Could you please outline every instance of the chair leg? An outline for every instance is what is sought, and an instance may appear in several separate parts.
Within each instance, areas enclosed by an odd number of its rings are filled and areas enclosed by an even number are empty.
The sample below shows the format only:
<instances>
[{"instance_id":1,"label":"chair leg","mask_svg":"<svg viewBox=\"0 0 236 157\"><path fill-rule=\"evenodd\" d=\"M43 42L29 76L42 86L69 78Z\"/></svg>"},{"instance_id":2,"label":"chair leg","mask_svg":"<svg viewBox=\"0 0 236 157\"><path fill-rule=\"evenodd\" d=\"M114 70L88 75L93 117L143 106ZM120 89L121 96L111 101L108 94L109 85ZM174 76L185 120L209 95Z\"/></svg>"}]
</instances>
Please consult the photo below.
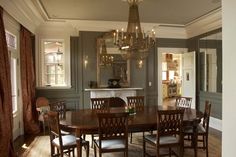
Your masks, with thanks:
<instances>
[{"instance_id":1,"label":"chair leg","mask_svg":"<svg viewBox=\"0 0 236 157\"><path fill-rule=\"evenodd\" d=\"M128 151L125 151L124 153L124 157L128 157Z\"/></svg>"},{"instance_id":2,"label":"chair leg","mask_svg":"<svg viewBox=\"0 0 236 157\"><path fill-rule=\"evenodd\" d=\"M184 150L184 146L182 145L180 145L179 148L179 156L182 157L183 157Z\"/></svg>"},{"instance_id":3,"label":"chair leg","mask_svg":"<svg viewBox=\"0 0 236 157\"><path fill-rule=\"evenodd\" d=\"M143 139L143 157L145 157L146 153L146 143L144 137Z\"/></svg>"},{"instance_id":4,"label":"chair leg","mask_svg":"<svg viewBox=\"0 0 236 157\"><path fill-rule=\"evenodd\" d=\"M94 134L92 134L91 137L92 141L91 144L91 148L94 148Z\"/></svg>"},{"instance_id":5,"label":"chair leg","mask_svg":"<svg viewBox=\"0 0 236 157\"><path fill-rule=\"evenodd\" d=\"M43 123L43 130L45 136L45 122L43 120L42 125Z\"/></svg>"},{"instance_id":6,"label":"chair leg","mask_svg":"<svg viewBox=\"0 0 236 157\"><path fill-rule=\"evenodd\" d=\"M87 144L86 147L86 156L89 157L89 144Z\"/></svg>"},{"instance_id":7,"label":"chair leg","mask_svg":"<svg viewBox=\"0 0 236 157\"><path fill-rule=\"evenodd\" d=\"M132 131L130 134L130 143L132 143Z\"/></svg>"},{"instance_id":8,"label":"chair leg","mask_svg":"<svg viewBox=\"0 0 236 157\"><path fill-rule=\"evenodd\" d=\"M73 154L72 153L73 157L75 157L75 150L74 147L72 152Z\"/></svg>"},{"instance_id":9,"label":"chair leg","mask_svg":"<svg viewBox=\"0 0 236 157\"><path fill-rule=\"evenodd\" d=\"M171 148L169 146L169 157L171 157Z\"/></svg>"},{"instance_id":10,"label":"chair leg","mask_svg":"<svg viewBox=\"0 0 236 157\"><path fill-rule=\"evenodd\" d=\"M96 146L92 146L94 147L94 156L96 157L97 155L97 153L96 148L97 150Z\"/></svg>"},{"instance_id":11,"label":"chair leg","mask_svg":"<svg viewBox=\"0 0 236 157\"><path fill-rule=\"evenodd\" d=\"M206 142L205 140L206 153L206 157L208 157L208 138L209 137L205 136Z\"/></svg>"}]
</instances>

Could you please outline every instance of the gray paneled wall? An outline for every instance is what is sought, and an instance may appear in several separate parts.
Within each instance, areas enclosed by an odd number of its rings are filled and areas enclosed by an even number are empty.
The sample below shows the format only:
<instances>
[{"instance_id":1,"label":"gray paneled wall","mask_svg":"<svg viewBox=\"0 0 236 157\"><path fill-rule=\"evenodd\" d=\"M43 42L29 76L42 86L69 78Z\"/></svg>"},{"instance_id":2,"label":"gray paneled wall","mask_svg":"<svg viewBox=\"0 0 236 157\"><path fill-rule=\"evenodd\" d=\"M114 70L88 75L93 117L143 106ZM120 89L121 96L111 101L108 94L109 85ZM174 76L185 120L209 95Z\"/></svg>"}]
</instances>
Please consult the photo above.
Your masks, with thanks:
<instances>
[{"instance_id":1,"label":"gray paneled wall","mask_svg":"<svg viewBox=\"0 0 236 157\"><path fill-rule=\"evenodd\" d=\"M211 110L211 116L219 119L222 119L222 93L218 93L202 92L201 90L200 95L200 110L203 111L204 111L205 103L205 101L209 101L212 105Z\"/></svg>"}]
</instances>

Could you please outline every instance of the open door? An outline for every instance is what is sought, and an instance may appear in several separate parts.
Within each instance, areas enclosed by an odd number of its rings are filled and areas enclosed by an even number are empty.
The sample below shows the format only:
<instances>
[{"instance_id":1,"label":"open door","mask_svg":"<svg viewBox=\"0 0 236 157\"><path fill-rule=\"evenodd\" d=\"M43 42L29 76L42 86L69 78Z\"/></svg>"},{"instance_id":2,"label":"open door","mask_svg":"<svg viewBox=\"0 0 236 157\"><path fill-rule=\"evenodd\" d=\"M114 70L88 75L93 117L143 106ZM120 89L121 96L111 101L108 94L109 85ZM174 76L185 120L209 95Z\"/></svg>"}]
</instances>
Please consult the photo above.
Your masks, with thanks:
<instances>
[{"instance_id":1,"label":"open door","mask_svg":"<svg viewBox=\"0 0 236 157\"><path fill-rule=\"evenodd\" d=\"M196 68L195 55L195 51L191 52L185 53L182 55L182 74L183 78L182 79L182 96L187 97L192 97L192 103L191 107L195 109L196 107L196 73Z\"/></svg>"}]
</instances>

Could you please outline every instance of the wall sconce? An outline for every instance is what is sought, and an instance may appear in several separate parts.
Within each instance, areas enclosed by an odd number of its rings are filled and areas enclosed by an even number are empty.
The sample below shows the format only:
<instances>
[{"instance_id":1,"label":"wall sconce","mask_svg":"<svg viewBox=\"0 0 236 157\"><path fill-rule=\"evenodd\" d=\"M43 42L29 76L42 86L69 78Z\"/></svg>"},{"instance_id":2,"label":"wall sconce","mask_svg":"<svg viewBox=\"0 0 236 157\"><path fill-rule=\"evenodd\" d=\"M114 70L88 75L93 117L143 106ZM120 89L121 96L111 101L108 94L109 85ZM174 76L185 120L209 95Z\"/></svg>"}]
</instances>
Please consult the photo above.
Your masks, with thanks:
<instances>
[{"instance_id":1,"label":"wall sconce","mask_svg":"<svg viewBox=\"0 0 236 157\"><path fill-rule=\"evenodd\" d=\"M137 66L139 69L143 67L144 61L142 59L138 59L140 60L137 60Z\"/></svg>"},{"instance_id":2,"label":"wall sconce","mask_svg":"<svg viewBox=\"0 0 236 157\"><path fill-rule=\"evenodd\" d=\"M84 67L87 68L88 62L88 58L87 54L84 58Z\"/></svg>"}]
</instances>

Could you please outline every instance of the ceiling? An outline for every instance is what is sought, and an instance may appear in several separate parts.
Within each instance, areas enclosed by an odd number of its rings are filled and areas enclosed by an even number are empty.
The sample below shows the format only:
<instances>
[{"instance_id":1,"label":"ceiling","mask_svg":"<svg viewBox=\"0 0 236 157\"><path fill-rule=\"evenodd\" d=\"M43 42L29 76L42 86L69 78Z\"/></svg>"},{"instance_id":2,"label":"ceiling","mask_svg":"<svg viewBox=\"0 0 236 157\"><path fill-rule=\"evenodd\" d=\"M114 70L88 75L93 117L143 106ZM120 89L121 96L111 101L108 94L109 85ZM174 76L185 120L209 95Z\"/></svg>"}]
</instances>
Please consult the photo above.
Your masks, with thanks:
<instances>
[{"instance_id":1,"label":"ceiling","mask_svg":"<svg viewBox=\"0 0 236 157\"><path fill-rule=\"evenodd\" d=\"M105 21L127 21L128 17L128 3L124 0L37 0L40 2L38 7L40 11L46 13L47 18L50 19L86 20ZM185 25L198 18L208 13L221 7L221 0L143 0L139 5L139 10L140 18L141 22L150 23L175 24L178 25Z\"/></svg>"}]
</instances>

